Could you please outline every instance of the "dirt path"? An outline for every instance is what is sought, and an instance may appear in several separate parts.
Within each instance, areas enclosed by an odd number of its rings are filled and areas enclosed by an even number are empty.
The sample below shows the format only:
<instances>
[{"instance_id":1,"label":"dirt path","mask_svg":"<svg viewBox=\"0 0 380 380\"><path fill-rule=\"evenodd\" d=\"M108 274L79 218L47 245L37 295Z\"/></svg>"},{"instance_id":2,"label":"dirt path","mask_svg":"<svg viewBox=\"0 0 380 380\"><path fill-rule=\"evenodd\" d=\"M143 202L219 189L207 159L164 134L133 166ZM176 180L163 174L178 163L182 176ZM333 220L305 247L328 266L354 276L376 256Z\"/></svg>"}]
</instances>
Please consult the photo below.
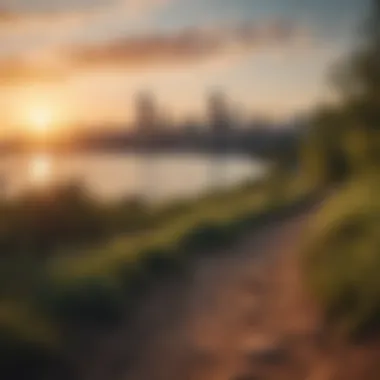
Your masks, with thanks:
<instances>
[{"instance_id":1,"label":"dirt path","mask_svg":"<svg viewBox=\"0 0 380 380\"><path fill-rule=\"evenodd\" d=\"M299 239L307 225L307 215L292 218L284 223L261 229L234 248L233 255L229 252L210 258L203 258L194 263L190 278L184 284L172 283L152 296L139 315L131 338L129 368L122 378L134 380L176 380L183 379L200 380L259 379L276 374L280 368L294 364L295 360L288 358L290 344L294 344L294 339L305 339L305 344L316 331L315 311L308 305L302 305L302 297L294 292L300 290L294 270L293 259ZM300 367L290 370L306 376L308 370ZM312 311L300 314L296 313L294 307Z\"/></svg>"},{"instance_id":2,"label":"dirt path","mask_svg":"<svg viewBox=\"0 0 380 380\"><path fill-rule=\"evenodd\" d=\"M109 344L102 344L102 352L95 353L96 360L90 360L91 371L87 372L85 380L283 380L341 380L378 379L380 356L379 346L369 347L332 346L327 344L318 311L311 302L303 287L297 260L302 238L308 226L312 210L303 214L261 229L247 237L231 250L212 257L205 256L194 262L189 278L183 281L173 280L157 288L145 302L131 327L110 337Z\"/></svg>"}]
</instances>

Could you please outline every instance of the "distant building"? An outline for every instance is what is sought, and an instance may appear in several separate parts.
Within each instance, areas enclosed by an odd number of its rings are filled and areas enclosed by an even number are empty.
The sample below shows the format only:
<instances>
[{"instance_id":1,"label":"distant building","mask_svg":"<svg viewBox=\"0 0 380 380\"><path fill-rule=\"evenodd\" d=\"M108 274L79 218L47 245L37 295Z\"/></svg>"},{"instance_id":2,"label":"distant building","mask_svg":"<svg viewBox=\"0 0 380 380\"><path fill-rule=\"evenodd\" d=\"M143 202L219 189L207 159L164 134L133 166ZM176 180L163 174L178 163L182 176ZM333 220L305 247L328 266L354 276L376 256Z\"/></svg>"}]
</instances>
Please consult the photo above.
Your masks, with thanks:
<instances>
[{"instance_id":1,"label":"distant building","mask_svg":"<svg viewBox=\"0 0 380 380\"><path fill-rule=\"evenodd\" d=\"M223 93L219 92L215 92L210 95L208 102L208 111L209 123L211 130L215 133L222 133L228 131L231 127L231 115L228 103Z\"/></svg>"},{"instance_id":2,"label":"distant building","mask_svg":"<svg viewBox=\"0 0 380 380\"><path fill-rule=\"evenodd\" d=\"M202 129L202 124L196 116L190 115L185 118L182 123L182 130L188 135L196 135L200 133Z\"/></svg>"},{"instance_id":3,"label":"distant building","mask_svg":"<svg viewBox=\"0 0 380 380\"><path fill-rule=\"evenodd\" d=\"M161 108L159 112L156 116L156 123L155 128L160 130L160 132L169 131L172 129L175 124L175 121L173 116L169 109L165 108Z\"/></svg>"},{"instance_id":4,"label":"distant building","mask_svg":"<svg viewBox=\"0 0 380 380\"><path fill-rule=\"evenodd\" d=\"M144 134L148 134L153 132L157 129L159 122L159 118L155 100L153 96L149 93L141 93L136 97L135 110L135 123L136 129L139 133Z\"/></svg>"}]
</instances>

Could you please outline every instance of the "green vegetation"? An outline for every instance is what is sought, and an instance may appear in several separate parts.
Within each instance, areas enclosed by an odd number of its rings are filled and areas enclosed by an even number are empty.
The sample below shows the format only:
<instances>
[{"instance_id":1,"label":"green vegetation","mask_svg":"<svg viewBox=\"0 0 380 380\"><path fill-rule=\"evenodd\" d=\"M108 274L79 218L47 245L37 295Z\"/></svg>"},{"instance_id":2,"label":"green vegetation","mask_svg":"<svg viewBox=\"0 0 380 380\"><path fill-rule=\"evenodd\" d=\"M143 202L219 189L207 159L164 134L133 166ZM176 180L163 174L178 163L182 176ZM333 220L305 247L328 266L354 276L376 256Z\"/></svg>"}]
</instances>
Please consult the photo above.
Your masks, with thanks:
<instances>
[{"instance_id":1,"label":"green vegetation","mask_svg":"<svg viewBox=\"0 0 380 380\"><path fill-rule=\"evenodd\" d=\"M377 330L380 326L380 284L379 280L380 256L380 173L379 169L380 145L380 1L376 0L373 4L373 10L367 24L365 37L360 47L339 69L340 75L337 79L339 100L335 106L325 107L317 112L314 119L314 129L303 146L301 155L306 181L317 187L331 189L333 194L326 202L316 217L315 224L308 239L308 246L305 262L308 277L311 287L326 312L327 320L345 334L356 336Z\"/></svg>"},{"instance_id":2,"label":"green vegetation","mask_svg":"<svg viewBox=\"0 0 380 380\"><path fill-rule=\"evenodd\" d=\"M334 195L329 199L316 217L312 232L308 238L311 243L306 259L308 271L308 280L318 299L325 308L327 319L346 334L354 334L361 333L379 323L380 289L378 270L380 263L380 201L378 194L380 182L373 184L372 180L364 178L360 181L353 181L346 184Z\"/></svg>"},{"instance_id":3,"label":"green vegetation","mask_svg":"<svg viewBox=\"0 0 380 380\"><path fill-rule=\"evenodd\" d=\"M334 106L325 106L316 112L311 133L300 145L299 160L302 176L295 180L293 176L294 152L287 152L288 157L279 157L271 177L262 182L167 205L149 206L138 201L127 201L114 204L102 204L91 198L83 188L74 184L29 195L14 201L0 204L0 371L14 378L22 377L17 371L28 373L28 379L41 378L46 370L70 367L63 359L81 333L91 334L111 330L125 322L150 286L165 277L185 275L188 262L198 255L209 255L218 250L225 249L250 229L286 214L290 207L306 193L328 189L333 193L316 217L314 225L307 239L308 248L304 258L308 281L317 298L325 309L327 320L346 333L362 333L380 327L380 277L377 272L380 267L380 175L378 166L380 159L380 1L376 1L368 38L364 46L345 66L345 78L339 102Z\"/></svg>"},{"instance_id":4,"label":"green vegetation","mask_svg":"<svg viewBox=\"0 0 380 380\"><path fill-rule=\"evenodd\" d=\"M121 232L130 233L142 228L148 221L148 216L143 204L136 201L119 202L116 204L104 205L92 198L84 188L74 183L54 188L47 191L31 193L15 200L0 204L0 212L2 217L0 221L0 251L4 256L8 252L14 254L27 252L31 255L42 256L50 254L58 249L87 244L90 242L94 244Z\"/></svg>"},{"instance_id":5,"label":"green vegetation","mask_svg":"<svg viewBox=\"0 0 380 380\"><path fill-rule=\"evenodd\" d=\"M42 193L30 194L24 198L0 205L3 218L0 227L1 276L0 289L0 349L7 352L0 360L0 367L4 368L4 373L16 374L20 366L33 378L33 371L37 370L35 378L41 378L44 371L70 366L62 360L81 334L95 334L116 328L127 320L147 290L164 277L185 275L188 261L199 255L208 255L217 250L224 249L250 228L262 224L279 215L284 207L299 197L290 187L283 187L281 198L276 201L269 194L274 182L268 180L261 183L247 184L231 190L203 196L197 199L177 202L169 205L148 206L136 201L123 202L116 204L102 204L91 198L83 188L72 184Z\"/></svg>"}]
</instances>

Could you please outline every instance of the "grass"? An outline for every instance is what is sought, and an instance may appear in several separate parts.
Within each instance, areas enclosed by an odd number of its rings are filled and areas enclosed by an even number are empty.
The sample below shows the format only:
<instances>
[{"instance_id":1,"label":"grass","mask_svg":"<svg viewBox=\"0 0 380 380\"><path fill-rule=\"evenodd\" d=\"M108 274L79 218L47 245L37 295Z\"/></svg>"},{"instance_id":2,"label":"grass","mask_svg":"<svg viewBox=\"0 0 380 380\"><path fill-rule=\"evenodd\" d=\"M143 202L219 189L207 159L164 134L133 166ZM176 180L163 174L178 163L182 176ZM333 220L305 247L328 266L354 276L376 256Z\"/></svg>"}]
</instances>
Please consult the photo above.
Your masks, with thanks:
<instances>
[{"instance_id":1,"label":"grass","mask_svg":"<svg viewBox=\"0 0 380 380\"><path fill-rule=\"evenodd\" d=\"M0 212L3 217L0 221L0 251L2 256L9 254L23 254L27 252L31 255L43 257L49 255L60 249L97 244L102 241L122 232L130 233L142 228L149 218L146 208L143 204L133 201L119 202L115 204L103 204L96 200L83 187L73 183L63 186L59 186L43 192L30 193L20 198L0 204Z\"/></svg>"},{"instance_id":2,"label":"grass","mask_svg":"<svg viewBox=\"0 0 380 380\"><path fill-rule=\"evenodd\" d=\"M93 307L97 310L102 310L103 293L109 290L108 300L116 298L112 294L126 294L133 297L144 291L151 281L161 277L180 273L192 256L202 254L208 255L217 250L226 248L248 229L269 221L268 215L274 214L290 201L279 204L270 202L262 186L254 187L249 186L236 189L218 195L213 198L207 196L193 202L193 206L171 218L165 218L165 222L155 228L148 228L134 235L114 239L104 245L95 248L54 257L48 263L49 285L52 299L58 299L58 304L62 304L60 291L54 294L55 289L72 289L63 300L75 310L79 308L78 304L85 305L92 302L100 304ZM83 282L92 284L90 289L82 290ZM104 281L113 284L104 289ZM101 295L93 298L93 293ZM66 315L60 311L59 316ZM84 310L81 315L87 315Z\"/></svg>"},{"instance_id":3,"label":"grass","mask_svg":"<svg viewBox=\"0 0 380 380\"><path fill-rule=\"evenodd\" d=\"M17 203L0 206L8 213L10 224L0 226L1 259L7 272L1 285L0 306L9 311L9 315L21 313L23 318L14 328L9 328L17 319L0 319L0 331L8 331L7 336L0 335L0 341L5 347L13 345L20 350L13 350L15 361L19 353L21 360L30 347L35 346L41 357L41 365L44 369L43 359L61 360L60 351L68 338L67 334L82 330L98 332L115 328L128 317L150 286L164 277L181 275L186 271L187 263L193 256L201 254L207 255L227 247L250 228L268 221L268 217L298 199L298 195L282 193L280 202L276 202L268 196L268 183L249 184L215 194L209 194L190 201L182 201L174 204L148 207L135 201L116 205L103 205L94 201L81 189L74 186L53 191L49 196L39 194L26 197ZM47 330L37 329L32 340L25 326L45 326ZM24 242L11 239L19 233L28 237ZM20 211L26 205L32 206L24 214ZM55 336L54 345L49 338ZM16 250L10 256L11 248Z\"/></svg>"},{"instance_id":4,"label":"grass","mask_svg":"<svg viewBox=\"0 0 380 380\"><path fill-rule=\"evenodd\" d=\"M364 176L347 182L326 202L315 219L313 228L309 235L305 258L306 271L310 286L326 313L326 320L343 334L354 337L360 336L380 327L380 278L378 272L380 265L380 200L378 196L380 188L379 178Z\"/></svg>"},{"instance_id":5,"label":"grass","mask_svg":"<svg viewBox=\"0 0 380 380\"><path fill-rule=\"evenodd\" d=\"M0 307L0 372L3 378L22 379L30 379L34 380L41 379L45 374L50 371L52 365L58 366L61 356L59 345L59 337L55 328L48 319L41 315L36 313L33 306L24 301L6 300L2 300Z\"/></svg>"}]
</instances>

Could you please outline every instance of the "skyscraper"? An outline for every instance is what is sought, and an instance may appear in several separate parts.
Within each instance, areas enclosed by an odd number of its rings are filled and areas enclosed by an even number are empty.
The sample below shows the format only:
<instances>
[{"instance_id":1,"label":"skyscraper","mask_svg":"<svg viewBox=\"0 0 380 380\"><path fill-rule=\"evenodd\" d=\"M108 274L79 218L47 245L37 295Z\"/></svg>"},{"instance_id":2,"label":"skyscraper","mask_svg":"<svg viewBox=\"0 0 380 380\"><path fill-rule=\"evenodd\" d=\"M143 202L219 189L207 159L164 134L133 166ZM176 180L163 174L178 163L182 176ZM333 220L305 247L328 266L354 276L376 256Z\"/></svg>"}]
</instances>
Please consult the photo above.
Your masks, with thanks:
<instances>
[{"instance_id":1,"label":"skyscraper","mask_svg":"<svg viewBox=\"0 0 380 380\"><path fill-rule=\"evenodd\" d=\"M149 93L143 92L137 95L135 106L135 123L136 129L139 133L144 134L148 134L154 132L157 126L158 122L157 117L157 109L154 97Z\"/></svg>"},{"instance_id":2,"label":"skyscraper","mask_svg":"<svg viewBox=\"0 0 380 380\"><path fill-rule=\"evenodd\" d=\"M224 94L220 92L215 92L210 95L208 102L208 111L209 123L211 130L215 133L225 132L230 129L231 125L231 117L229 108L228 103L226 99Z\"/></svg>"}]
</instances>

